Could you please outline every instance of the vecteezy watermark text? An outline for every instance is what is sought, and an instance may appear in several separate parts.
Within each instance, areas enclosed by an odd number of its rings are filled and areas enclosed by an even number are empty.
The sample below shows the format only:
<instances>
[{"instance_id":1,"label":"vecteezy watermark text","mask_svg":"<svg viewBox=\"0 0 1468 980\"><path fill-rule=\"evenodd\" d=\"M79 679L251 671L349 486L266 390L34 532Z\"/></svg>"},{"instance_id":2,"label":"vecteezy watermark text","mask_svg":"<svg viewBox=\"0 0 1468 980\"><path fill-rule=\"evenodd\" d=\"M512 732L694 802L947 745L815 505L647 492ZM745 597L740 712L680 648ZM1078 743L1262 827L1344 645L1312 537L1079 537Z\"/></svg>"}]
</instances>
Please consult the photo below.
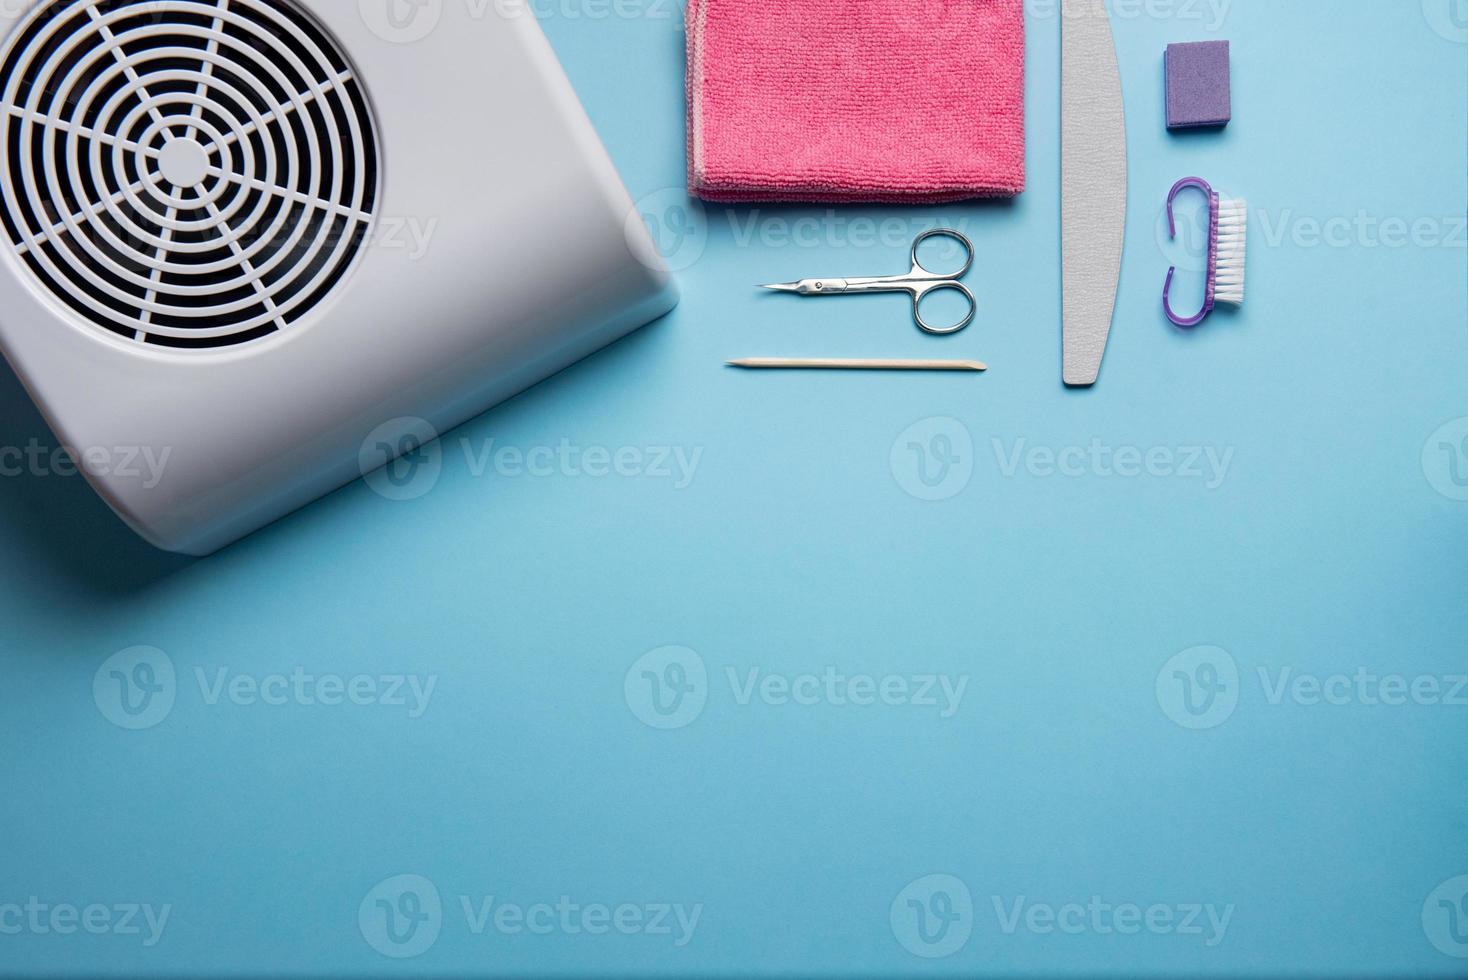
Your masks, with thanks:
<instances>
[{"instance_id":1,"label":"vecteezy watermark text","mask_svg":"<svg viewBox=\"0 0 1468 980\"><path fill-rule=\"evenodd\" d=\"M880 676L860 673L848 675L829 665L820 673L787 674L767 672L756 666L744 670L728 665L724 673L736 704L747 706L756 700L773 707L788 705L804 706L829 705L836 707L903 706L935 709L940 718L950 718L957 713L970 679L966 674L956 678L938 674L891 674Z\"/></svg>"},{"instance_id":2,"label":"vecteezy watermark text","mask_svg":"<svg viewBox=\"0 0 1468 980\"><path fill-rule=\"evenodd\" d=\"M1192 481L1213 492L1225 484L1236 455L1234 447L1210 445L1115 445L1093 436L1087 444L1054 445L1034 444L1028 438L1004 439L994 437L989 441L996 471L1003 479L1014 479L1023 475L1037 479L1051 478ZM895 480L906 493L920 500L934 502L948 500L963 492L974 476L976 459L974 440L966 424L953 417L934 417L918 421L901 432L890 448L889 463Z\"/></svg>"},{"instance_id":3,"label":"vecteezy watermark text","mask_svg":"<svg viewBox=\"0 0 1468 980\"><path fill-rule=\"evenodd\" d=\"M1233 0L1089 0L1086 12L1104 10L1113 18L1120 21L1140 20L1198 22L1208 33L1219 30L1225 25ZM1025 13L1032 19L1054 18L1062 14L1061 0L1025 0Z\"/></svg>"},{"instance_id":4,"label":"vecteezy watermark text","mask_svg":"<svg viewBox=\"0 0 1468 980\"><path fill-rule=\"evenodd\" d=\"M1251 207L1247 218L1256 231L1251 232L1251 245L1269 249L1279 248L1383 251L1445 249L1468 250L1468 215L1389 215L1359 209L1353 214L1323 215L1303 213L1288 207L1277 210ZM1166 207L1159 209L1154 220L1154 234L1159 251L1183 271L1202 272L1207 267L1208 217L1207 208L1174 211L1174 222L1169 223Z\"/></svg>"},{"instance_id":5,"label":"vecteezy watermark text","mask_svg":"<svg viewBox=\"0 0 1468 980\"><path fill-rule=\"evenodd\" d=\"M1259 702L1268 707L1393 709L1416 707L1468 708L1468 673L1426 673L1410 675L1383 671L1366 666L1325 673L1298 670L1293 666L1258 665L1252 673L1241 671L1232 654L1218 646L1199 646L1182 651L1168 660L1159 671L1155 681L1157 700L1164 714L1180 726L1194 730L1211 729L1223 724L1236 712L1251 679L1257 681Z\"/></svg>"},{"instance_id":6,"label":"vecteezy watermark text","mask_svg":"<svg viewBox=\"0 0 1468 980\"><path fill-rule=\"evenodd\" d=\"M662 188L639 198L626 220L628 238L640 238L644 230L652 242L660 264L676 272L690 268L703 257L713 230L725 232L735 248L844 250L857 249L909 250L918 236L932 228L927 219L890 217L882 219L850 215L836 209L794 214L757 208L717 208L690 197L684 187ZM937 272L947 271L944 265L961 266L964 253L956 241L935 238L924 252L924 263ZM969 221L959 217L950 226L962 233L970 233Z\"/></svg>"},{"instance_id":7,"label":"vecteezy watermark text","mask_svg":"<svg viewBox=\"0 0 1468 980\"><path fill-rule=\"evenodd\" d=\"M147 903L94 903L82 904L46 902L37 896L30 896L23 902L0 902L0 936L33 935L68 936L78 934L105 936L140 937L142 946L152 948L161 941L173 908L171 904L154 905Z\"/></svg>"},{"instance_id":8,"label":"vecteezy watermark text","mask_svg":"<svg viewBox=\"0 0 1468 980\"><path fill-rule=\"evenodd\" d=\"M308 671L303 665L284 672L248 673L221 666L212 668L194 667L193 674L201 702L207 707L342 707L402 709L410 719L419 719L427 712L438 685L438 675L386 673L349 675ZM161 724L173 710L181 688L172 658L156 647L140 646L122 650L106 659L94 674L92 686L93 699L102 716L124 730L145 730Z\"/></svg>"},{"instance_id":9,"label":"vecteezy watermark text","mask_svg":"<svg viewBox=\"0 0 1468 980\"><path fill-rule=\"evenodd\" d=\"M553 902L535 902L528 905L504 901L493 896L474 897L461 895L459 902L469 933L478 936L490 931L509 936L525 934L542 935L558 934L599 936L608 934L662 936L669 937L675 947L682 948L691 942L703 912L702 902L687 906L682 903L580 903L563 894Z\"/></svg>"},{"instance_id":10,"label":"vecteezy watermark text","mask_svg":"<svg viewBox=\"0 0 1468 980\"><path fill-rule=\"evenodd\" d=\"M204 703L213 707L224 701L237 706L262 705L276 707L289 705L334 707L342 705L400 707L407 708L407 718L418 719L427 711L438 682L437 675L397 674L368 675L313 674L298 666L288 674L280 673L257 675L232 671L229 667L218 667L211 673L202 668L195 668L195 678Z\"/></svg>"},{"instance_id":11,"label":"vecteezy watermark text","mask_svg":"<svg viewBox=\"0 0 1468 980\"><path fill-rule=\"evenodd\" d=\"M482 478L489 474L508 479L636 479L664 482L680 492L693 484L704 456L704 448L666 444L624 445L579 444L566 437L553 444L519 445L504 443L494 438L478 440L466 436L448 444L429 421L415 417L401 417L382 424L366 436L359 451L359 467L369 488L389 500L402 501L419 499L435 489L445 468L446 450L456 446L471 477Z\"/></svg>"},{"instance_id":12,"label":"vecteezy watermark text","mask_svg":"<svg viewBox=\"0 0 1468 980\"><path fill-rule=\"evenodd\" d=\"M450 919L445 906L459 912L467 935L508 937L557 935L595 937L612 935L649 937L682 948L692 943L704 911L703 903L623 901L582 901L564 893L552 899L525 902L511 901L497 895L459 894L455 903L444 903L434 882L420 875L405 874L386 879L371 888L358 907L358 926L364 940L379 953L390 958L405 959L421 955L434 945Z\"/></svg>"},{"instance_id":13,"label":"vecteezy watermark text","mask_svg":"<svg viewBox=\"0 0 1468 980\"><path fill-rule=\"evenodd\" d=\"M1235 910L1232 903L1220 907L1212 903L1142 904L1127 902L1111 903L1094 894L1085 902L1067 902L1058 905L1031 901L1025 895L1006 900L996 895L990 899L1000 930L1008 936L1022 931L1039 935L1058 933L1065 935L1173 935L1202 937L1205 947L1217 947L1224 939Z\"/></svg>"},{"instance_id":14,"label":"vecteezy watermark text","mask_svg":"<svg viewBox=\"0 0 1468 980\"><path fill-rule=\"evenodd\" d=\"M1032 477L1103 478L1137 479L1142 478L1201 480L1208 490L1218 489L1225 481L1235 453L1233 447L1195 446L1108 446L1096 437L1086 446L1074 445L1057 447L1031 444L1024 437L1010 443L993 437L991 445L999 471L1006 478L1013 478L1022 470Z\"/></svg>"},{"instance_id":15,"label":"vecteezy watermark text","mask_svg":"<svg viewBox=\"0 0 1468 980\"><path fill-rule=\"evenodd\" d=\"M1268 247L1279 247L1287 241L1296 248L1368 249L1439 248L1468 249L1468 218L1463 215L1402 217L1376 215L1363 209L1351 216L1318 217L1298 214L1292 209L1286 208L1275 214L1266 209L1257 209L1256 214L1262 233L1262 244Z\"/></svg>"},{"instance_id":16,"label":"vecteezy watermark text","mask_svg":"<svg viewBox=\"0 0 1468 980\"><path fill-rule=\"evenodd\" d=\"M1026 933L1036 935L1095 936L1172 935L1197 938L1209 949L1223 943L1236 910L1235 904L1110 901L1095 893L1087 899L1056 903L1034 900L1025 895L990 895L988 903L976 903L966 883L952 874L929 874L910 882L897 894L890 907L890 925L899 944L915 956L930 959L949 957L965 948L985 912L990 911L999 937Z\"/></svg>"},{"instance_id":17,"label":"vecteezy watermark text","mask_svg":"<svg viewBox=\"0 0 1468 980\"><path fill-rule=\"evenodd\" d=\"M703 447L661 446L582 446L564 438L555 445L520 446L499 444L495 439L487 439L477 445L464 438L460 443L470 475L480 478L492 469L496 475L507 478L549 478L556 477L601 479L611 477L669 480L675 490L685 489L692 484L703 456Z\"/></svg>"},{"instance_id":18,"label":"vecteezy watermark text","mask_svg":"<svg viewBox=\"0 0 1468 980\"><path fill-rule=\"evenodd\" d=\"M1468 707L1468 674L1421 675L1409 676L1394 673L1380 674L1366 667L1356 667L1353 672L1324 675L1298 671L1288 666L1275 669L1259 666L1257 675L1267 703L1274 706L1289 702L1303 707L1360 705L1369 707L1434 706Z\"/></svg>"},{"instance_id":19,"label":"vecteezy watermark text","mask_svg":"<svg viewBox=\"0 0 1468 980\"><path fill-rule=\"evenodd\" d=\"M14 478L23 476L72 478L84 471L98 477L110 476L125 480L136 480L144 489L153 490L163 481L166 468L172 456L172 447L137 446L91 447L82 448L49 446L32 437L25 446L0 446L0 478Z\"/></svg>"},{"instance_id":20,"label":"vecteezy watermark text","mask_svg":"<svg viewBox=\"0 0 1468 980\"><path fill-rule=\"evenodd\" d=\"M573 21L639 20L666 21L682 26L682 7L678 0L357 0L363 23L379 38L390 43L409 44L423 40L439 28L446 11L465 15L472 23L489 19L514 20L533 18L538 20L561 19Z\"/></svg>"},{"instance_id":21,"label":"vecteezy watermark text","mask_svg":"<svg viewBox=\"0 0 1468 980\"><path fill-rule=\"evenodd\" d=\"M957 714L970 682L969 675L954 676L940 673L909 673L877 674L845 671L830 665L819 671L789 673L770 671L758 666L744 667L730 665L712 676L726 682L733 704L747 708L757 703L769 708L826 707L845 709L912 709L948 719ZM624 676L624 698L633 715L650 727L666 730L686 727L700 716L708 702L711 688L710 674L702 657L694 650L680 646L666 646L649 651L635 661Z\"/></svg>"}]
</instances>

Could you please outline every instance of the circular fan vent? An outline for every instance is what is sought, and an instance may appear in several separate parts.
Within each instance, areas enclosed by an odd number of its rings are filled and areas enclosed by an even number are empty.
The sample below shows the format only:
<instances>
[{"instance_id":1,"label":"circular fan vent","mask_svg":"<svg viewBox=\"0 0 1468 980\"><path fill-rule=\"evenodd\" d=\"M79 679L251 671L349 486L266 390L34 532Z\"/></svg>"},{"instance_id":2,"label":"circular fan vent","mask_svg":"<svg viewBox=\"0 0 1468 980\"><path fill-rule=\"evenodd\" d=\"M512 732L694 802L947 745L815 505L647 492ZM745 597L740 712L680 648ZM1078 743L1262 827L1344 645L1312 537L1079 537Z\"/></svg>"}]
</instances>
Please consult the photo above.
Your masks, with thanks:
<instances>
[{"instance_id":1,"label":"circular fan vent","mask_svg":"<svg viewBox=\"0 0 1468 980\"><path fill-rule=\"evenodd\" d=\"M243 344L285 330L323 302L352 269L370 231L378 194L378 145L365 91L337 45L291 0L57 0L41 3L16 30L0 63L0 218L19 258L45 289L89 322L141 344L177 349L213 349Z\"/></svg>"}]
</instances>

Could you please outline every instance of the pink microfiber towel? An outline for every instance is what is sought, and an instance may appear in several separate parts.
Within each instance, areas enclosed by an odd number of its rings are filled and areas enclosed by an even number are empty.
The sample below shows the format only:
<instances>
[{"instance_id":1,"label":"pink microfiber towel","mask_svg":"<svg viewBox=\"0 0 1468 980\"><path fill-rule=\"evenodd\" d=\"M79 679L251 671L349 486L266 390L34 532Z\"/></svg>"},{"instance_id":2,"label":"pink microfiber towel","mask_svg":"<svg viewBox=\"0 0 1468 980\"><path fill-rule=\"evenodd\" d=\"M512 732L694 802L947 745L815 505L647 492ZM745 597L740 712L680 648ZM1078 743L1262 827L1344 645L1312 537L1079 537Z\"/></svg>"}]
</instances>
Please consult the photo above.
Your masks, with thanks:
<instances>
[{"instance_id":1,"label":"pink microfiber towel","mask_svg":"<svg viewBox=\"0 0 1468 980\"><path fill-rule=\"evenodd\" d=\"M710 201L931 202L1019 194L1025 185L1024 78L1024 0L688 0L689 192Z\"/></svg>"}]
</instances>

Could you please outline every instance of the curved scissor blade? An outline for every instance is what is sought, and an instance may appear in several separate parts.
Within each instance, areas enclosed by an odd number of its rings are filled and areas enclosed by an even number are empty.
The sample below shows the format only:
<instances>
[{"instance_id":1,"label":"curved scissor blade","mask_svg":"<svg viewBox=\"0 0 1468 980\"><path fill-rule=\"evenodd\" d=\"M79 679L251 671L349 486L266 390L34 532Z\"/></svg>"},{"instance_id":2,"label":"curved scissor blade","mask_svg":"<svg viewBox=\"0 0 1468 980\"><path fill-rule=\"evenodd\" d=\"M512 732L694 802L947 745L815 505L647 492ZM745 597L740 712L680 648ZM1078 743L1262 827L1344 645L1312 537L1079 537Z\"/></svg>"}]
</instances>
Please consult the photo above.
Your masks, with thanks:
<instances>
[{"instance_id":1,"label":"curved scissor blade","mask_svg":"<svg viewBox=\"0 0 1468 980\"><path fill-rule=\"evenodd\" d=\"M794 282L773 284L766 284L758 287L780 292L799 292L803 284L802 280Z\"/></svg>"}]
</instances>

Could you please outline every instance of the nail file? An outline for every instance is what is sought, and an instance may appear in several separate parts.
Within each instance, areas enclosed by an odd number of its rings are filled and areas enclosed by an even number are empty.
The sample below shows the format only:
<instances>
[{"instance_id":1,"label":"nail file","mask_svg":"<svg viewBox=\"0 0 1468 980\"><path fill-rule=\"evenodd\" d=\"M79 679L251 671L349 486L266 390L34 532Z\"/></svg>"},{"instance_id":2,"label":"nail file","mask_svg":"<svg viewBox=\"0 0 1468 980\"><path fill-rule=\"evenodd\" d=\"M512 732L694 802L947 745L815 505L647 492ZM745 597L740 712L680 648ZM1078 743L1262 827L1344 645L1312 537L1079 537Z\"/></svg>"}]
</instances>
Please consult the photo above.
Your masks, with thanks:
<instances>
[{"instance_id":1,"label":"nail file","mask_svg":"<svg viewBox=\"0 0 1468 980\"><path fill-rule=\"evenodd\" d=\"M1127 197L1127 155L1124 106L1115 43L1105 5L1097 0L1062 0L1062 122L1063 380L1069 386L1090 386L1097 382L1113 320L1125 233Z\"/></svg>"}]
</instances>

